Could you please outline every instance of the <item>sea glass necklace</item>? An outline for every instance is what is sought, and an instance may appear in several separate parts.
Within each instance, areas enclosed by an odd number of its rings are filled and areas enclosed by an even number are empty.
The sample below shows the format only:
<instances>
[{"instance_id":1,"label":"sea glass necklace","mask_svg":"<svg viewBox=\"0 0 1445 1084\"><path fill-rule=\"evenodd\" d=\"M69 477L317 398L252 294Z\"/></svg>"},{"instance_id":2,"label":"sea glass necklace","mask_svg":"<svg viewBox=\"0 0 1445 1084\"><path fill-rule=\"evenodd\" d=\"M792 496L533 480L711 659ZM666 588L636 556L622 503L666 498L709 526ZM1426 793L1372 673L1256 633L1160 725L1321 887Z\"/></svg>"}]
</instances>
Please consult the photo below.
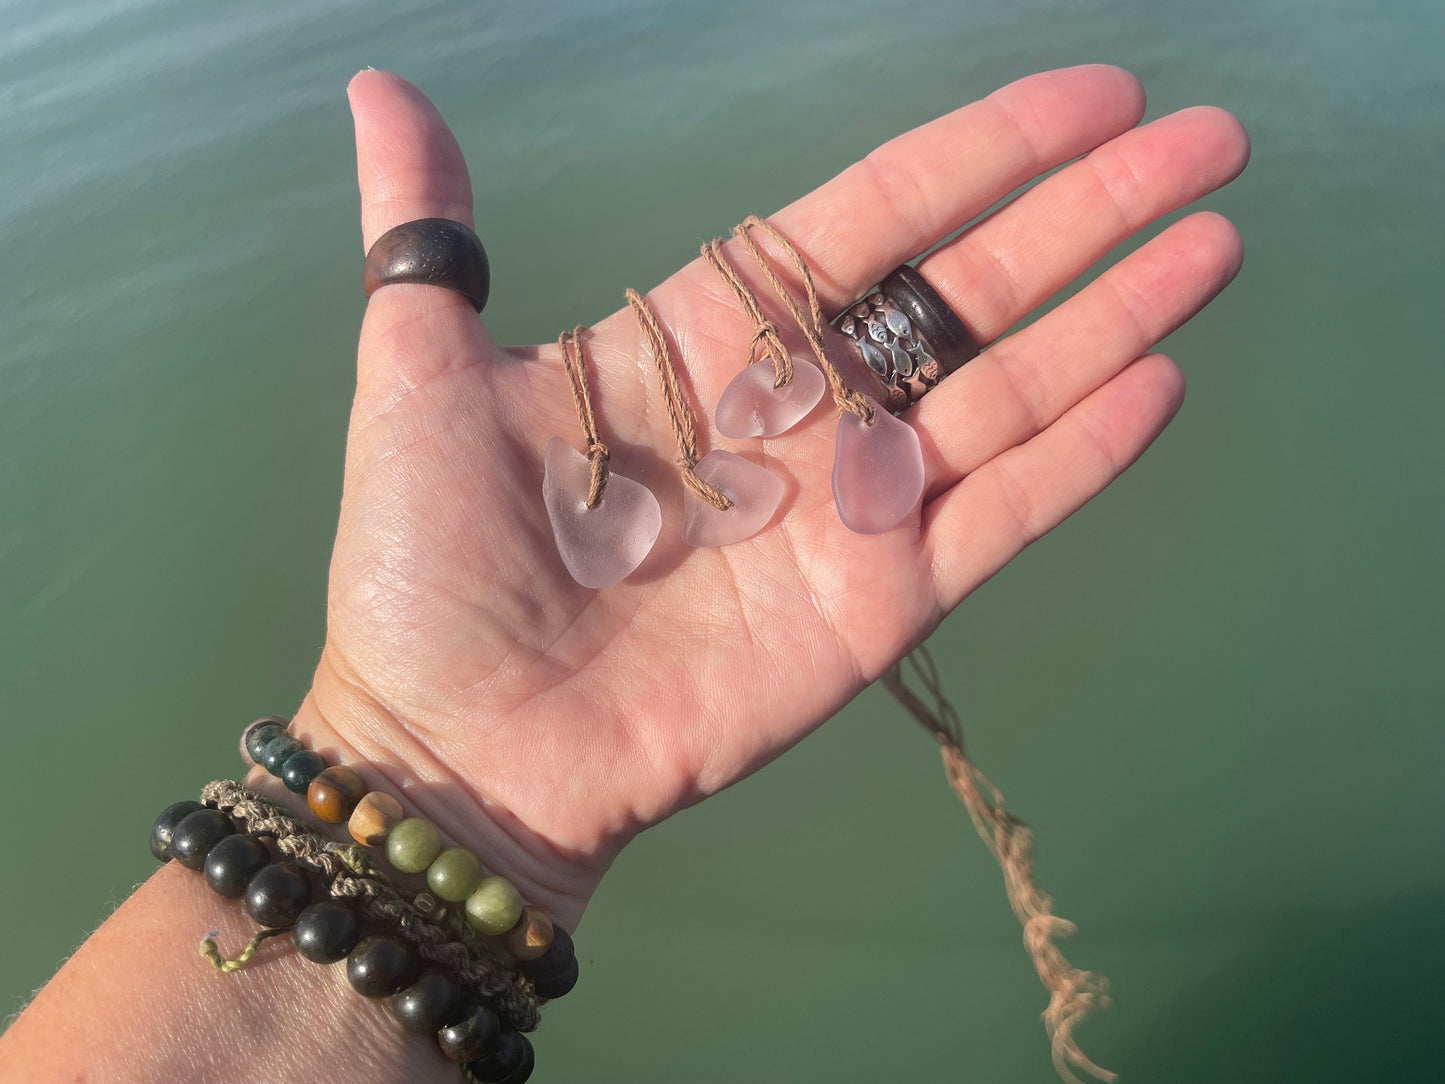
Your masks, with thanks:
<instances>
[{"instance_id":1,"label":"sea glass necklace","mask_svg":"<svg viewBox=\"0 0 1445 1084\"><path fill-rule=\"evenodd\" d=\"M691 410L678 385L676 369L668 343L652 307L634 290L628 288L627 299L648 342L655 363L678 450L678 463L685 487L682 541L699 548L723 546L747 539L767 525L776 510L784 490L782 480L764 468L732 452L717 448L700 457L697 450L696 429Z\"/></svg>"},{"instance_id":2,"label":"sea glass necklace","mask_svg":"<svg viewBox=\"0 0 1445 1084\"><path fill-rule=\"evenodd\" d=\"M654 494L643 484L609 470L610 452L600 439L582 351L582 327L561 334L558 344L586 443L586 455L577 452L564 438L553 437L547 446L542 491L557 549L569 574L583 587L602 588L620 582L635 570L651 551L662 526L661 508Z\"/></svg>"},{"instance_id":3,"label":"sea glass necklace","mask_svg":"<svg viewBox=\"0 0 1445 1084\"><path fill-rule=\"evenodd\" d=\"M832 483L837 510L844 525L857 533L881 533L897 525L914 509L923 493L924 467L921 446L913 428L849 386L825 352L822 312L810 269L799 251L775 226L755 216L751 216L732 231L746 246L755 263L806 338L830 386L839 412ZM760 229L783 251L802 285L807 303L806 315L777 274L751 234L753 229Z\"/></svg>"}]
</instances>

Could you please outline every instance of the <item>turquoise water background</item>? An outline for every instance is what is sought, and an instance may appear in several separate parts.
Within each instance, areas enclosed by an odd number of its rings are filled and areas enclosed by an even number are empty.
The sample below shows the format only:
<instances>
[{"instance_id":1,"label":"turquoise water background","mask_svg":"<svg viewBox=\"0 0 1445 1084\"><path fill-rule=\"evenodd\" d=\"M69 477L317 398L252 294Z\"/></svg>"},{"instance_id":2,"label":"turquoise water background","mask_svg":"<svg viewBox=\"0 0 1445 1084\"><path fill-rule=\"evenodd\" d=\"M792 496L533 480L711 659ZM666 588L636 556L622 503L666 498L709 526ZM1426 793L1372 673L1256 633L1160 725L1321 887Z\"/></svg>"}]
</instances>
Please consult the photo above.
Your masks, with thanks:
<instances>
[{"instance_id":1,"label":"turquoise water background","mask_svg":"<svg viewBox=\"0 0 1445 1084\"><path fill-rule=\"evenodd\" d=\"M467 153L495 281L487 322L501 341L543 341L615 309L625 285L650 286L746 212L776 209L886 138L1035 70L1090 60L1125 64L1146 82L1152 117L1201 101L1233 109L1253 133L1254 161L1238 184L1207 201L1244 231L1246 269L1222 299L1165 345L1189 375L1189 401L1161 443L1112 490L967 601L933 640L966 717L972 752L1038 832L1040 881L1081 929L1066 953L1112 977L1116 1005L1080 1031L1086 1051L1133 1082L1426 1081L1445 1079L1445 866L1442 862L1445 671L1445 440L1445 9L1435 2L1064 0L429 3L323 0L0 0L0 819L8 835L0 881L0 1013L20 1003L152 865L142 840L156 810L235 770L234 736L250 717L295 706L322 644L324 590L362 298L347 78L366 64L402 72L435 98ZM993 865L943 781L930 741L873 690L789 756L635 843L604 883L583 925L584 984L548 1012L536 1081L1051 1081L1039 1014L1045 1004Z\"/></svg>"}]
</instances>

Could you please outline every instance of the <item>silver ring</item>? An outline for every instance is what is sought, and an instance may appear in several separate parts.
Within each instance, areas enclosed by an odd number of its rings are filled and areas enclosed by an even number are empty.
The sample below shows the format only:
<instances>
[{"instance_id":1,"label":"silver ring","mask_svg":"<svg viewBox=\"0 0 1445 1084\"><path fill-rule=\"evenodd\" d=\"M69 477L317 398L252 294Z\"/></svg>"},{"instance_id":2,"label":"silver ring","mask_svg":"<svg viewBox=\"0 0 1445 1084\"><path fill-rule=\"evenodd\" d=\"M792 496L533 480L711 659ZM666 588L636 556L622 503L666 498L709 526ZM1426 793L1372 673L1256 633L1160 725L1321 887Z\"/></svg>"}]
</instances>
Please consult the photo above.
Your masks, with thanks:
<instances>
[{"instance_id":1,"label":"silver ring","mask_svg":"<svg viewBox=\"0 0 1445 1084\"><path fill-rule=\"evenodd\" d=\"M978 343L933 287L913 268L904 264L886 276L878 286L834 320L835 327L853 340L864 362L884 384L888 409L897 412L914 403L948 375L979 353Z\"/></svg>"}]
</instances>

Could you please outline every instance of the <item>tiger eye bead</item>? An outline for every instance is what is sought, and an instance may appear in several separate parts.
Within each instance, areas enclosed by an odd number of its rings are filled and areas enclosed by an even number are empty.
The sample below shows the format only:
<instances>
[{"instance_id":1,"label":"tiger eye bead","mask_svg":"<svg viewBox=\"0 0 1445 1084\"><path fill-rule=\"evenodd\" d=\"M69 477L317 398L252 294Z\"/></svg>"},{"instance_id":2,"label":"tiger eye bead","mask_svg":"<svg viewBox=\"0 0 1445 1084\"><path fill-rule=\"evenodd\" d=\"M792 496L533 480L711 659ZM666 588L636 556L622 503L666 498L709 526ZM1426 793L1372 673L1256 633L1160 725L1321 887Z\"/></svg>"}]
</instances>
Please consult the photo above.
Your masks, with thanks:
<instances>
[{"instance_id":1,"label":"tiger eye bead","mask_svg":"<svg viewBox=\"0 0 1445 1084\"><path fill-rule=\"evenodd\" d=\"M426 871L428 886L435 895L448 902L460 902L468 898L478 887L484 875L481 862L468 850L458 845L444 850L435 858Z\"/></svg>"},{"instance_id":2,"label":"tiger eye bead","mask_svg":"<svg viewBox=\"0 0 1445 1084\"><path fill-rule=\"evenodd\" d=\"M500 1023L493 1012L481 1005L470 1009L462 1019L455 1023L441 1028L437 1034L437 1040L443 1054L454 1062L463 1063L471 1062L481 1057L494 1042L500 1033Z\"/></svg>"},{"instance_id":3,"label":"tiger eye bead","mask_svg":"<svg viewBox=\"0 0 1445 1084\"><path fill-rule=\"evenodd\" d=\"M357 804L348 821L348 829L353 839L362 845L374 847L382 845L391 831L404 818L404 812L398 800L385 792L372 791L364 795Z\"/></svg>"},{"instance_id":4,"label":"tiger eye bead","mask_svg":"<svg viewBox=\"0 0 1445 1084\"><path fill-rule=\"evenodd\" d=\"M412 817L401 820L391 831L386 840L386 855L389 862L398 870L405 873L420 873L426 870L437 857L441 849L439 833L435 826L425 819Z\"/></svg>"},{"instance_id":5,"label":"tiger eye bead","mask_svg":"<svg viewBox=\"0 0 1445 1084\"><path fill-rule=\"evenodd\" d=\"M504 877L493 875L482 879L477 888L466 900L466 919L472 927L483 934L494 935L504 934L516 925L521 915L523 905L519 892L511 882Z\"/></svg>"},{"instance_id":6,"label":"tiger eye bead","mask_svg":"<svg viewBox=\"0 0 1445 1084\"><path fill-rule=\"evenodd\" d=\"M325 758L313 750L302 749L284 761L281 768L280 777L286 788L294 793L305 795L308 791L310 783L326 768Z\"/></svg>"},{"instance_id":7,"label":"tiger eye bead","mask_svg":"<svg viewBox=\"0 0 1445 1084\"><path fill-rule=\"evenodd\" d=\"M336 824L347 821L360 800L366 794L366 787L359 773L349 766L335 765L322 770L310 783L306 792L309 807L316 816L327 823Z\"/></svg>"},{"instance_id":8,"label":"tiger eye bead","mask_svg":"<svg viewBox=\"0 0 1445 1084\"><path fill-rule=\"evenodd\" d=\"M554 935L553 923L547 913L539 908L527 906L523 908L522 916L516 925L501 938L502 947L518 961L535 960L543 955L551 945Z\"/></svg>"}]
</instances>

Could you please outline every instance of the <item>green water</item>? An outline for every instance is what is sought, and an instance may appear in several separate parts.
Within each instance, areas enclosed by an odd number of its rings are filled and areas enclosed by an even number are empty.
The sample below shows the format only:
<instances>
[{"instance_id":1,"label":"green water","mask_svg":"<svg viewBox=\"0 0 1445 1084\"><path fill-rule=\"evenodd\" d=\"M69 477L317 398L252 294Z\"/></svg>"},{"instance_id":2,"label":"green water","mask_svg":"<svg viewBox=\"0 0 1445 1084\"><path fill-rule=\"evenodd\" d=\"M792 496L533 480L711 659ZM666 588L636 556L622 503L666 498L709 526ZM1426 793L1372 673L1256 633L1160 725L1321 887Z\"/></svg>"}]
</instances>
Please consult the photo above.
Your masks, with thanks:
<instances>
[{"instance_id":1,"label":"green water","mask_svg":"<svg viewBox=\"0 0 1445 1084\"><path fill-rule=\"evenodd\" d=\"M1205 204L1235 218L1249 246L1244 273L1223 298L1165 346L1189 374L1189 402L1168 435L1114 489L969 600L934 640L953 666L974 753L1039 833L1041 881L1080 928L1068 954L1111 975L1117 1004L1080 1033L1088 1052L1132 1081L1427 1081L1445 1078L1445 872L1442 849L1445 345L1445 9L1427 0L857 2L347 3L325 0L217 4L154 0L0 0L0 821L7 838L0 890L0 1006L15 1007L152 864L142 841L155 810L234 768L234 738L244 719L295 705L318 652L361 292L346 79L364 64L396 69L424 86L452 122L470 162L495 282L487 321L502 341L541 340L616 308L624 285L651 285L746 212L779 207L883 139L1030 71L1089 59L1126 64L1146 81L1152 117L1203 100L1233 109L1252 130L1256 156L1241 182ZM589 911L582 941L587 981L548 1014L537 1081L1050 1081L1037 986L991 863L942 780L929 742L873 691L797 750L746 783L651 833L623 855Z\"/></svg>"}]
</instances>

